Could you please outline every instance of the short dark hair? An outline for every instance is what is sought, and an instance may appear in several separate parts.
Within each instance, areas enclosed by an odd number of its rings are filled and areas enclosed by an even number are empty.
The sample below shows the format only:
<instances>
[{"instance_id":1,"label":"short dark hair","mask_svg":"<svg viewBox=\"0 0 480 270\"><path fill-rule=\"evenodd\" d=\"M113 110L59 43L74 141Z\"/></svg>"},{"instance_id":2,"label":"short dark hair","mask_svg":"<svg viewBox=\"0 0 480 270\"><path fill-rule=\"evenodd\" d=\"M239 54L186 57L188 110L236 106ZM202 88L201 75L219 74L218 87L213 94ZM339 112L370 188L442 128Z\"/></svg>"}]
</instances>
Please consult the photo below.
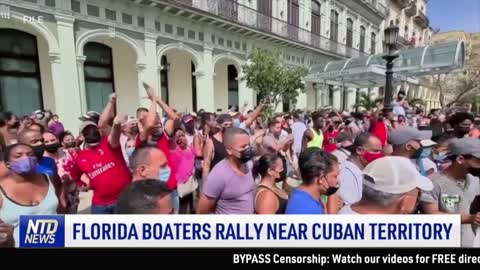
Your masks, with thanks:
<instances>
[{"instance_id":1,"label":"short dark hair","mask_svg":"<svg viewBox=\"0 0 480 270\"><path fill-rule=\"evenodd\" d=\"M60 143L62 143L65 137L70 136L74 137L75 140L75 136L69 131L63 131L63 132L59 134L58 138L59 138Z\"/></svg>"},{"instance_id":2,"label":"short dark hair","mask_svg":"<svg viewBox=\"0 0 480 270\"><path fill-rule=\"evenodd\" d=\"M352 155L357 155L357 154L356 150L360 147L365 146L368 142L371 137L374 136L374 135L368 132L365 132L358 135L353 142L353 143L349 148L348 150L350 151Z\"/></svg>"},{"instance_id":3,"label":"short dark hair","mask_svg":"<svg viewBox=\"0 0 480 270\"><path fill-rule=\"evenodd\" d=\"M143 107L139 107L136 111L137 114L141 112L147 112L148 114L149 110L147 108Z\"/></svg>"},{"instance_id":4,"label":"short dark hair","mask_svg":"<svg viewBox=\"0 0 480 270\"><path fill-rule=\"evenodd\" d=\"M272 118L271 117L268 121L268 128L270 128L276 125L277 124L276 117Z\"/></svg>"},{"instance_id":5,"label":"short dark hair","mask_svg":"<svg viewBox=\"0 0 480 270\"><path fill-rule=\"evenodd\" d=\"M22 143L18 143L10 145L5 148L5 155L4 159L5 161L9 161L10 155L12 151L16 148L20 146L23 146L31 148L33 147L28 144Z\"/></svg>"},{"instance_id":6,"label":"short dark hair","mask_svg":"<svg viewBox=\"0 0 480 270\"><path fill-rule=\"evenodd\" d=\"M144 180L136 181L127 186L120 195L116 207L116 214L149 214L158 207L158 200L171 193L171 191L164 182L160 181L157 179L148 179Z\"/></svg>"},{"instance_id":7,"label":"short dark hair","mask_svg":"<svg viewBox=\"0 0 480 270\"><path fill-rule=\"evenodd\" d=\"M4 111L0 112L0 127L4 127L6 124L6 122L11 120L14 115L12 112L8 111Z\"/></svg>"},{"instance_id":8,"label":"short dark hair","mask_svg":"<svg viewBox=\"0 0 480 270\"><path fill-rule=\"evenodd\" d=\"M474 116L472 114L465 112L458 112L451 116L449 120L449 124L453 127L455 125L457 125L464 121L468 119L472 121L473 124L474 120Z\"/></svg>"},{"instance_id":9,"label":"short dark hair","mask_svg":"<svg viewBox=\"0 0 480 270\"><path fill-rule=\"evenodd\" d=\"M329 153L325 152L319 148L313 147L308 148L300 154L298 163L299 165L299 169L303 182L308 185L312 184L315 178L328 173L333 170L334 165L338 164L337 158L333 155Z\"/></svg>"},{"instance_id":10,"label":"short dark hair","mask_svg":"<svg viewBox=\"0 0 480 270\"><path fill-rule=\"evenodd\" d=\"M36 122L34 122L30 125L29 129L31 129L32 126L36 126L39 127L41 133L43 134L45 131L45 127L43 125Z\"/></svg>"},{"instance_id":11,"label":"short dark hair","mask_svg":"<svg viewBox=\"0 0 480 270\"><path fill-rule=\"evenodd\" d=\"M143 164L149 164L151 161L151 154L150 156L151 151L161 151L161 150L154 146L150 146L146 145L135 149L129 159L129 166L130 168L134 173L138 166L139 166Z\"/></svg>"},{"instance_id":12,"label":"short dark hair","mask_svg":"<svg viewBox=\"0 0 480 270\"><path fill-rule=\"evenodd\" d=\"M229 127L231 128L227 128L224 133L224 139L223 137L225 147L231 146L237 135L245 135L249 136L248 132L245 130L240 128L234 127Z\"/></svg>"}]
</instances>

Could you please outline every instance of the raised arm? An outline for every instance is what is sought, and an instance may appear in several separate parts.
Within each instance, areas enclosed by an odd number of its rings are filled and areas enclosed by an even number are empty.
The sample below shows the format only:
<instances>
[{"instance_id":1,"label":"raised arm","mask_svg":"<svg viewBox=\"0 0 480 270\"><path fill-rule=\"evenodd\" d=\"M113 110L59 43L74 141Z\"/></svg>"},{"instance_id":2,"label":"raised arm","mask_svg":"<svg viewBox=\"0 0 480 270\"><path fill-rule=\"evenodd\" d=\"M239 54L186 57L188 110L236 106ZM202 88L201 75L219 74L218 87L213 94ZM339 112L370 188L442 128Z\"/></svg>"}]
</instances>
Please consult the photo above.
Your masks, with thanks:
<instances>
[{"instance_id":1,"label":"raised arm","mask_svg":"<svg viewBox=\"0 0 480 270\"><path fill-rule=\"evenodd\" d=\"M152 130L156 124L157 116L157 106L156 102L152 101L147 115L144 120L144 125L139 128L139 138L141 142L143 142L147 140L150 135Z\"/></svg>"},{"instance_id":2,"label":"raised arm","mask_svg":"<svg viewBox=\"0 0 480 270\"><path fill-rule=\"evenodd\" d=\"M178 114L174 112L172 108L165 103L161 98L156 95L156 90L148 84L144 83L145 89L146 87L147 94L150 99L158 104L167 115L168 119L168 120L165 124L164 129L167 134L167 135L172 136L175 128L174 122L179 119L179 118Z\"/></svg>"},{"instance_id":3,"label":"raised arm","mask_svg":"<svg viewBox=\"0 0 480 270\"><path fill-rule=\"evenodd\" d=\"M109 97L109 101L106 105L99 119L98 125L99 131L105 133L101 135L103 135L109 132L105 132L110 128L109 122L110 123L112 119L114 119L115 115L115 111L116 105L117 96L115 93L111 93Z\"/></svg>"},{"instance_id":4,"label":"raised arm","mask_svg":"<svg viewBox=\"0 0 480 270\"><path fill-rule=\"evenodd\" d=\"M109 135L108 140L109 143L112 148L116 148L120 147L120 143L121 129L122 125L126 122L128 118L127 115L123 114L119 114L115 117L112 128Z\"/></svg>"},{"instance_id":5,"label":"raised arm","mask_svg":"<svg viewBox=\"0 0 480 270\"><path fill-rule=\"evenodd\" d=\"M264 106L263 104L260 104L255 110L251 116L245 120L245 126L246 128L250 128L250 127L254 121L255 121L262 111L262 110Z\"/></svg>"}]
</instances>

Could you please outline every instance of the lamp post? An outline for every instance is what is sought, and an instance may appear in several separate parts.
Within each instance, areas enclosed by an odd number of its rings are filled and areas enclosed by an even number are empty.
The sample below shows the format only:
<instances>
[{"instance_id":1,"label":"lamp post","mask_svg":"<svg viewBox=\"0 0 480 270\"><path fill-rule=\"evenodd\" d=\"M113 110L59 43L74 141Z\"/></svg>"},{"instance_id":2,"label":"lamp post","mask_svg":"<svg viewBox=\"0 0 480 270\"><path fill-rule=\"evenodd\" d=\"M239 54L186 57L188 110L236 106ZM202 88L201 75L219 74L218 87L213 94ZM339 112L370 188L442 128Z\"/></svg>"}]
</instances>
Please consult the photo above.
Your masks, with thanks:
<instances>
[{"instance_id":1,"label":"lamp post","mask_svg":"<svg viewBox=\"0 0 480 270\"><path fill-rule=\"evenodd\" d=\"M399 28L395 26L390 26L384 30L385 37L385 41L387 52L383 57L386 61L386 76L385 89L384 104L384 108L388 109L392 109L391 103L392 99L393 87L393 62L399 55L394 54L396 49L398 37Z\"/></svg>"}]
</instances>

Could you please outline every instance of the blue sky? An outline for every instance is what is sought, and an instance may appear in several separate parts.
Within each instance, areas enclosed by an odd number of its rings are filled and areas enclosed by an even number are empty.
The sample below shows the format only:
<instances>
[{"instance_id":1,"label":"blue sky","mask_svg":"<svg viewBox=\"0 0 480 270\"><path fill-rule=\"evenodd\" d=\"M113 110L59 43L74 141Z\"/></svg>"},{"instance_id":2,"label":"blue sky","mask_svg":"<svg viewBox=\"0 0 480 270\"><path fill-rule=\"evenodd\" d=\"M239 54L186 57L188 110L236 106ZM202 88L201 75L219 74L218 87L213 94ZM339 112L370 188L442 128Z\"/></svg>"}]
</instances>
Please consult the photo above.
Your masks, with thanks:
<instances>
[{"instance_id":1,"label":"blue sky","mask_svg":"<svg viewBox=\"0 0 480 270\"><path fill-rule=\"evenodd\" d=\"M480 0L429 0L428 2L427 11L431 26L435 29L440 28L440 32L444 32L456 30L463 30L467 32L480 32Z\"/></svg>"}]
</instances>

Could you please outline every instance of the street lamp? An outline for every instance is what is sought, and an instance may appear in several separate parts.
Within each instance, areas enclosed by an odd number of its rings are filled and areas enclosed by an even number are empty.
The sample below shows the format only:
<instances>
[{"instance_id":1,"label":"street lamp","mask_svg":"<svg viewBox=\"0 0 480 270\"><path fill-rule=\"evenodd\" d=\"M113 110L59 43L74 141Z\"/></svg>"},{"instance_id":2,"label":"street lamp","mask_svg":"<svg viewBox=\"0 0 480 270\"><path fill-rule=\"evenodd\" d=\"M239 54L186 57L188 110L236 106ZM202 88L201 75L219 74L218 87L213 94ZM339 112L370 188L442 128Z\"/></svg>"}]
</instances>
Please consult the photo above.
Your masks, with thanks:
<instances>
[{"instance_id":1,"label":"street lamp","mask_svg":"<svg viewBox=\"0 0 480 270\"><path fill-rule=\"evenodd\" d=\"M387 61L386 68L386 76L385 89L384 104L384 108L391 109L391 105L393 88L393 61L399 56L396 54L394 54L396 49L397 43L398 38L399 28L395 26L390 26L385 29L384 33L385 37L385 42L387 53L382 57Z\"/></svg>"}]
</instances>

